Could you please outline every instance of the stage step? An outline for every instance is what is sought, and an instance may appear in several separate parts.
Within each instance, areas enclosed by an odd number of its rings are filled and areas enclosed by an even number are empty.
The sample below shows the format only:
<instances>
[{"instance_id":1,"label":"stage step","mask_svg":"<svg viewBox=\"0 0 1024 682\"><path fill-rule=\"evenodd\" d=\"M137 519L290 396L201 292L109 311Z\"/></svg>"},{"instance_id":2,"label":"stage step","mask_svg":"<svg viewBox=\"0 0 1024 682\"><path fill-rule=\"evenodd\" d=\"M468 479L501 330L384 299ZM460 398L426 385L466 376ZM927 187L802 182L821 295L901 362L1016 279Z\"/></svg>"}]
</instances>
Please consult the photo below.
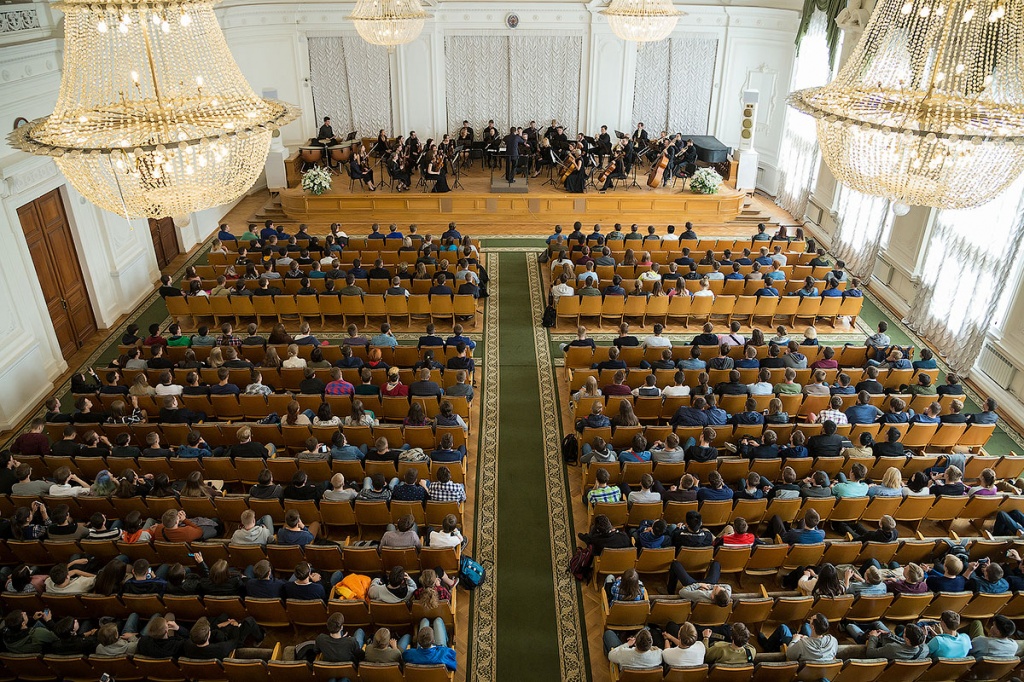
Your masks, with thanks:
<instances>
[{"instance_id":1,"label":"stage step","mask_svg":"<svg viewBox=\"0 0 1024 682\"><path fill-rule=\"evenodd\" d=\"M490 192L494 194L529 194L529 185L525 179L521 178L517 178L515 182L510 185L504 177L496 175L492 178L490 186Z\"/></svg>"}]
</instances>

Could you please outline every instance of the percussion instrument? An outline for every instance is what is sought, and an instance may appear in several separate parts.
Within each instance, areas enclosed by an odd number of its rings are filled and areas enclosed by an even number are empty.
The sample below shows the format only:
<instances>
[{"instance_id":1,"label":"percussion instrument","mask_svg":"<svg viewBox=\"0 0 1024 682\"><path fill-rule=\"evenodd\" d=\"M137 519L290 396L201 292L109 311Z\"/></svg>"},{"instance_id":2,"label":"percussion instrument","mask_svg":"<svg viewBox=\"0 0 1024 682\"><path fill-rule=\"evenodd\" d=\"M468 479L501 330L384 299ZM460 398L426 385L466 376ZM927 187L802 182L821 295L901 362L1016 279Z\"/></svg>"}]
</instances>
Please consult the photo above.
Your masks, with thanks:
<instances>
[{"instance_id":1,"label":"percussion instrument","mask_svg":"<svg viewBox=\"0 0 1024 682\"><path fill-rule=\"evenodd\" d=\"M320 163L323 159L323 147L309 146L300 147L300 157L303 163L313 165Z\"/></svg>"},{"instance_id":2,"label":"percussion instrument","mask_svg":"<svg viewBox=\"0 0 1024 682\"><path fill-rule=\"evenodd\" d=\"M337 163L347 164L351 160L352 154L352 143L328 146L328 150L331 160Z\"/></svg>"}]
</instances>

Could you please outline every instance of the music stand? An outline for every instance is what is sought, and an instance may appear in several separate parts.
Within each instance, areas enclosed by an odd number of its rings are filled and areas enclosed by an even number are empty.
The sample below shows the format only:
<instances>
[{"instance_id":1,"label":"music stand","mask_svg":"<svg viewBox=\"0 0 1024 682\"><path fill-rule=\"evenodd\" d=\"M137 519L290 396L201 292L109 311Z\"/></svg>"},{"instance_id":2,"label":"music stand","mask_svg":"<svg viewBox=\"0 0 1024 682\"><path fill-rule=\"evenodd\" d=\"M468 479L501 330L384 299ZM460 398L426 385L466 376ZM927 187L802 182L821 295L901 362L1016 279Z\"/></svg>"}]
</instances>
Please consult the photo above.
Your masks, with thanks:
<instances>
[{"instance_id":1,"label":"music stand","mask_svg":"<svg viewBox=\"0 0 1024 682\"><path fill-rule=\"evenodd\" d=\"M358 131L352 131L346 136L345 141L351 141L355 140L358 134Z\"/></svg>"},{"instance_id":2,"label":"music stand","mask_svg":"<svg viewBox=\"0 0 1024 682\"><path fill-rule=\"evenodd\" d=\"M549 171L548 180L541 186L551 185L554 187L558 187L558 181L554 176L555 171L564 161L564 159L560 158L556 150L553 147L548 149L549 157L551 161L551 165L549 167Z\"/></svg>"},{"instance_id":3,"label":"music stand","mask_svg":"<svg viewBox=\"0 0 1024 682\"><path fill-rule=\"evenodd\" d=\"M465 147L461 146L456 146L454 150L454 155L456 159L456 163L453 163L454 178L455 178L454 184L452 185L452 189L458 188L465 189L460 183L461 167L461 153Z\"/></svg>"},{"instance_id":4,"label":"music stand","mask_svg":"<svg viewBox=\"0 0 1024 682\"><path fill-rule=\"evenodd\" d=\"M637 173L637 167L639 164L638 156L634 148L632 156L631 171L631 177L632 175L631 183L627 189L630 189L634 187L641 188L636 179Z\"/></svg>"}]
</instances>

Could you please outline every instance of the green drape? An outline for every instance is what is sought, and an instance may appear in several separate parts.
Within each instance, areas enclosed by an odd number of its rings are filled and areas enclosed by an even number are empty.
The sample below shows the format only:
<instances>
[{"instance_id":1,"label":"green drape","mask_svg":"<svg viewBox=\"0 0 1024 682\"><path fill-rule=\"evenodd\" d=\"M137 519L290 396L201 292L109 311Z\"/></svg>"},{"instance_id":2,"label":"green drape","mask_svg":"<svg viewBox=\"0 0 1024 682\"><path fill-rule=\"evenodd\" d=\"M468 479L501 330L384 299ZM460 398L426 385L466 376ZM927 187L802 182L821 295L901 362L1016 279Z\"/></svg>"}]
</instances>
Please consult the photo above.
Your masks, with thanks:
<instances>
[{"instance_id":1,"label":"green drape","mask_svg":"<svg viewBox=\"0 0 1024 682\"><path fill-rule=\"evenodd\" d=\"M816 11L825 12L827 21L826 40L829 51L829 64L833 67L840 35L840 30L835 21L837 16L846 6L848 0L804 0L801 22L796 35L795 42L798 48L809 27L812 15Z\"/></svg>"}]
</instances>

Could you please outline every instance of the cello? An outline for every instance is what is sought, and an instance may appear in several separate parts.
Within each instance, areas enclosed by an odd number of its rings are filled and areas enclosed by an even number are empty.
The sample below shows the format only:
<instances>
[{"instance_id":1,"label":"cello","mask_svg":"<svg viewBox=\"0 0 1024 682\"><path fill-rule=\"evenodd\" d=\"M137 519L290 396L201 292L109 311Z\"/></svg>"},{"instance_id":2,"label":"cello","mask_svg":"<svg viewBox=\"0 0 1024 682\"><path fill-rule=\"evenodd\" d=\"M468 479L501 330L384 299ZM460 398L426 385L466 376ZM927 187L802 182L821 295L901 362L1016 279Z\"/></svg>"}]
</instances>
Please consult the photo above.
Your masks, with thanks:
<instances>
[{"instance_id":1,"label":"cello","mask_svg":"<svg viewBox=\"0 0 1024 682\"><path fill-rule=\"evenodd\" d=\"M652 167L648 177L647 186L653 189L659 188L663 181L663 176L669 161L666 148L661 154L657 162Z\"/></svg>"},{"instance_id":2,"label":"cello","mask_svg":"<svg viewBox=\"0 0 1024 682\"><path fill-rule=\"evenodd\" d=\"M596 182L603 185L616 170L618 161L622 158L623 154L619 153L611 160L606 168L605 168L598 174Z\"/></svg>"},{"instance_id":3,"label":"cello","mask_svg":"<svg viewBox=\"0 0 1024 682\"><path fill-rule=\"evenodd\" d=\"M570 176L579 169L575 155L571 155L566 161L566 166L562 171L559 181L563 186Z\"/></svg>"}]
</instances>

